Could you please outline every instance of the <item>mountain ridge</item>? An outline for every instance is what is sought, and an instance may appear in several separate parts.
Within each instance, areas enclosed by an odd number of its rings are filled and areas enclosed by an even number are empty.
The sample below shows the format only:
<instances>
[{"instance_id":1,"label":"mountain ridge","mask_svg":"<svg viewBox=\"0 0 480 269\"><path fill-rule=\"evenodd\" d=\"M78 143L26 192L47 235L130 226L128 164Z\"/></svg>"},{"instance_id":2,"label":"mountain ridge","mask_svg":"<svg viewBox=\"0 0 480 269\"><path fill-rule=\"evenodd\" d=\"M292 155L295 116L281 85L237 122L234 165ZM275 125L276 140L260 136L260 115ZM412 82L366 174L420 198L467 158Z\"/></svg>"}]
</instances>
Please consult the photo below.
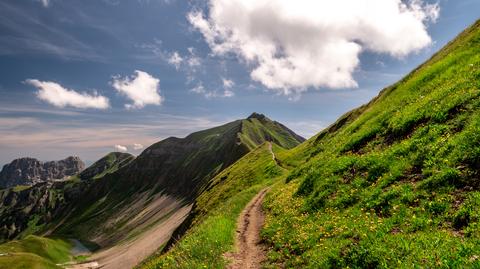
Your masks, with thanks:
<instances>
[{"instance_id":1,"label":"mountain ridge","mask_svg":"<svg viewBox=\"0 0 480 269\"><path fill-rule=\"evenodd\" d=\"M135 245L144 242L146 231L163 231L157 238L163 238L173 232L170 219L175 216L176 222L186 216L174 215L178 212L188 213L192 202L207 189L211 181L217 174L260 145L271 141L280 147L292 148L304 140L282 125L264 116L261 121L253 118L234 121L220 126L192 133L184 138L167 138L150 146L134 159L126 156L127 162L111 171L94 176L88 171L96 171L95 166L101 167L108 155L85 170L90 175L90 179L81 179L82 173L74 180L48 188L43 192L54 193L49 204L55 204L53 208L44 203L31 216L13 213L21 211L36 200L28 201L22 206L6 207L0 213L0 217L11 216L4 221L5 233L14 238L20 234L24 236L32 232L36 234L40 232L66 238L76 238L102 249L93 256L101 263L121 264L121 257L110 255L126 242L131 242L130 252L140 248ZM36 193L39 187L34 186L30 189L18 192L17 197ZM136 258L129 261L134 265L139 262ZM138 254L140 258L147 258L143 252ZM12 189L6 197L12 197ZM15 229L11 229L12 223L16 224ZM109 162L110 167L116 162Z\"/></svg>"}]
</instances>

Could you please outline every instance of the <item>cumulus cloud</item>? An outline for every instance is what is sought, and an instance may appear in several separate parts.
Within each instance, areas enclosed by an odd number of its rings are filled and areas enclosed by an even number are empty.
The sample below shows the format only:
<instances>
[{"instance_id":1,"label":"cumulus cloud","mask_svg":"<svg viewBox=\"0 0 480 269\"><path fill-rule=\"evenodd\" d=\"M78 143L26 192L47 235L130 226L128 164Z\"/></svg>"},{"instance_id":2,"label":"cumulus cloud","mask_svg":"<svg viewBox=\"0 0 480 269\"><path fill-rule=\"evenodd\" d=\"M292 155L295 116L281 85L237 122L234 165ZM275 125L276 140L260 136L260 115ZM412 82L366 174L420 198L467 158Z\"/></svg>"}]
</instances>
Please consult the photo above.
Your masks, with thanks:
<instances>
[{"instance_id":1,"label":"cumulus cloud","mask_svg":"<svg viewBox=\"0 0 480 269\"><path fill-rule=\"evenodd\" d=\"M203 83L199 83L193 88L190 91L194 93L203 95L204 97L208 99L215 98L229 98L234 96L234 92L228 89L224 89L223 91L207 90L202 84Z\"/></svg>"},{"instance_id":2,"label":"cumulus cloud","mask_svg":"<svg viewBox=\"0 0 480 269\"><path fill-rule=\"evenodd\" d=\"M138 143L134 143L133 145L133 149L136 150L140 150L144 148L144 146L143 145Z\"/></svg>"},{"instance_id":3,"label":"cumulus cloud","mask_svg":"<svg viewBox=\"0 0 480 269\"><path fill-rule=\"evenodd\" d=\"M179 55L179 53L175 51L171 55L168 59L168 63L174 66L177 70L179 69L182 62L183 62L183 58Z\"/></svg>"},{"instance_id":4,"label":"cumulus cloud","mask_svg":"<svg viewBox=\"0 0 480 269\"><path fill-rule=\"evenodd\" d=\"M121 145L115 145L114 147L116 151L121 152L127 152L128 150L129 149L125 146Z\"/></svg>"},{"instance_id":5,"label":"cumulus cloud","mask_svg":"<svg viewBox=\"0 0 480 269\"><path fill-rule=\"evenodd\" d=\"M359 54L363 51L388 54L394 57L402 57L428 46L432 41L426 29L429 22L435 22L439 15L439 4L428 4L421 0L301 0L295 1L273 0L209 0L209 9L206 15L201 11L195 10L186 15L189 21L203 36L215 56L222 56L233 53L252 68L250 75L252 79L261 83L268 88L287 95L301 93L310 87L345 88L358 87L353 74L360 64Z\"/></svg>"},{"instance_id":6,"label":"cumulus cloud","mask_svg":"<svg viewBox=\"0 0 480 269\"><path fill-rule=\"evenodd\" d=\"M65 88L59 84L54 82L46 81L40 81L36 79L29 79L24 82L37 88L38 90L36 94L38 98L51 104L57 107L63 108L68 106L78 108L84 108L107 109L109 106L109 99L96 93L90 94L84 92L80 93L74 90Z\"/></svg>"},{"instance_id":7,"label":"cumulus cloud","mask_svg":"<svg viewBox=\"0 0 480 269\"><path fill-rule=\"evenodd\" d=\"M119 76L114 77L111 84L115 89L128 98L134 102L131 104L127 104L124 106L128 109L137 108L142 108L147 105L159 105L163 102L164 98L160 94L160 80L143 71L136 70L132 76L123 78Z\"/></svg>"}]
</instances>

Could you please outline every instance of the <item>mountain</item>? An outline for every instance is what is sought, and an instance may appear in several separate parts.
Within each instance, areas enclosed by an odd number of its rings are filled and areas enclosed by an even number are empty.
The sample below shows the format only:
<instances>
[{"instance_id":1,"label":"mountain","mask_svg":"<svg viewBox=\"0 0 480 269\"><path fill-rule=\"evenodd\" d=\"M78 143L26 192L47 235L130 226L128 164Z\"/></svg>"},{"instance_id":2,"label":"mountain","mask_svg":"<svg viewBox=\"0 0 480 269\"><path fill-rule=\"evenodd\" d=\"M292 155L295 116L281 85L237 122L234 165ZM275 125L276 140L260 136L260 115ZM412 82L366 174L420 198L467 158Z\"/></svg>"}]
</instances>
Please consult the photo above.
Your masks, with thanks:
<instances>
[{"instance_id":1,"label":"mountain","mask_svg":"<svg viewBox=\"0 0 480 269\"><path fill-rule=\"evenodd\" d=\"M133 155L126 153L110 153L82 172L78 175L71 176L69 180L55 181L42 181L32 186L18 186L10 189L0 190L0 224L0 242L18 237L22 237L35 232L55 219L55 216L63 215L73 208L72 201L81 201L83 192L98 178L102 175L113 172L123 165L134 159Z\"/></svg>"},{"instance_id":2,"label":"mountain","mask_svg":"<svg viewBox=\"0 0 480 269\"><path fill-rule=\"evenodd\" d=\"M25 185L29 186L34 184L51 180L65 179L66 177L74 175L85 169L85 165L79 157L72 157L72 156L63 160L57 161L42 162L33 158L20 158L13 161L9 164L5 165L0 173L0 188L7 188L21 185Z\"/></svg>"},{"instance_id":3,"label":"mountain","mask_svg":"<svg viewBox=\"0 0 480 269\"><path fill-rule=\"evenodd\" d=\"M132 161L135 157L129 153L113 152L103 157L90 166L79 174L78 177L83 180L100 178L108 173L112 173L117 170L124 165Z\"/></svg>"},{"instance_id":4,"label":"mountain","mask_svg":"<svg viewBox=\"0 0 480 269\"><path fill-rule=\"evenodd\" d=\"M270 268L480 268L480 182L479 178L480 158L480 22L479 20L426 62L397 83L381 91L379 95L367 104L348 112L320 133L291 150L274 149L273 161L265 149L258 148L221 173L213 180L214 184L197 199L192 212L198 212L168 250L147 260L141 268L199 268L203 267L224 268L228 266L227 253L236 248L234 240L237 229L236 221L242 210L255 194L267 186L272 186L263 204L266 216L261 236L266 250L264 267Z\"/></svg>"},{"instance_id":5,"label":"mountain","mask_svg":"<svg viewBox=\"0 0 480 269\"><path fill-rule=\"evenodd\" d=\"M2 235L7 238L23 237L30 233L52 235L67 238L77 238L101 249L91 257L110 269L120 266L134 266L167 242L174 229L183 222L199 195L210 187L215 176L257 147L267 142L272 142L276 147L291 148L305 140L283 125L260 114L255 113L246 119L234 121L221 126L191 134L184 138L171 137L150 146L134 159L124 156L106 156L78 175L78 179L65 182L57 182L51 187L35 186L25 190L0 194L0 199L3 203L0 216L3 221L0 227L4 227ZM113 167L117 163L122 163L117 169L104 169L102 173L97 172L97 167L104 167L105 162ZM25 214L25 210L30 209L34 204L35 211ZM128 259L120 254L125 252L130 253ZM50 197L47 202L41 203L37 201L45 201L45 197ZM89 174L87 180L82 177Z\"/></svg>"}]
</instances>

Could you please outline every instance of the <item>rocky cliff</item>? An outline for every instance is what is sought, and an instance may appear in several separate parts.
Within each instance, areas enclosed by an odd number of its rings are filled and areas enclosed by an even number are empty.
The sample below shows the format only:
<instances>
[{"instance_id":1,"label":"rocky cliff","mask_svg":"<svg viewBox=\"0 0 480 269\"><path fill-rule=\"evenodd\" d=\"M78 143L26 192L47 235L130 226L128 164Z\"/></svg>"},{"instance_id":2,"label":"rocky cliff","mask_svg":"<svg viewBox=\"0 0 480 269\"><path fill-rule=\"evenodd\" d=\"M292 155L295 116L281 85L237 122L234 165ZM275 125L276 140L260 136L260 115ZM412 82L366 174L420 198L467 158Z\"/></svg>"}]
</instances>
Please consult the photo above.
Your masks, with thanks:
<instances>
[{"instance_id":1,"label":"rocky cliff","mask_svg":"<svg viewBox=\"0 0 480 269\"><path fill-rule=\"evenodd\" d=\"M79 157L69 157L63 160L43 162L33 158L20 158L13 161L9 164L5 165L0 173L0 188L7 188L22 185L34 185L34 184L51 180L62 179L66 177L74 175L82 171L85 167L85 165Z\"/></svg>"}]
</instances>

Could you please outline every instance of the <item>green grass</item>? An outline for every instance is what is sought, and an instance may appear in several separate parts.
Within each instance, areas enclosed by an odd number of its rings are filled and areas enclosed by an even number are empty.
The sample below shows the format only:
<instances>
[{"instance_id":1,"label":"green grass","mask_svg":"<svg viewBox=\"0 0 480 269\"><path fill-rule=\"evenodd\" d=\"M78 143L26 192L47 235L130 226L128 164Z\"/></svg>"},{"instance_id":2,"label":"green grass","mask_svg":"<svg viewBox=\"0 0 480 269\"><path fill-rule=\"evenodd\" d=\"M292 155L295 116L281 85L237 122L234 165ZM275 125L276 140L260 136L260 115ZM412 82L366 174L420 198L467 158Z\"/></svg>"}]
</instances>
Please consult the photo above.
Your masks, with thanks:
<instances>
[{"instance_id":1,"label":"green grass","mask_svg":"<svg viewBox=\"0 0 480 269\"><path fill-rule=\"evenodd\" d=\"M16 240L0 245L0 253L5 254L0 256L0 269L41 268L62 268L56 265L71 261L70 250L72 246L70 242L60 239L53 239L30 235L21 240Z\"/></svg>"},{"instance_id":2,"label":"green grass","mask_svg":"<svg viewBox=\"0 0 480 269\"><path fill-rule=\"evenodd\" d=\"M285 182L275 187L266 198L267 218L263 236L270 246L267 267L306 268L480 268L480 262L480 182L479 178L480 158L480 21L473 26L430 60L396 84L382 91L379 96L366 105L345 115L329 128L293 150L278 155L282 163L295 169L285 178Z\"/></svg>"},{"instance_id":3,"label":"green grass","mask_svg":"<svg viewBox=\"0 0 480 269\"><path fill-rule=\"evenodd\" d=\"M12 188L14 192L20 192L24 190L28 189L32 186L24 185L18 185Z\"/></svg>"},{"instance_id":4,"label":"green grass","mask_svg":"<svg viewBox=\"0 0 480 269\"><path fill-rule=\"evenodd\" d=\"M276 166L272 159L266 143L241 159L237 163L226 169L212 180L210 187L201 194L196 203L196 214L193 227L186 234L168 253L148 260L141 268L224 268L228 262L222 257L224 253L233 250L236 222L241 212L249 201L263 188L271 184L276 178L282 174L282 170ZM282 151L280 147L274 147L274 151Z\"/></svg>"}]
</instances>

